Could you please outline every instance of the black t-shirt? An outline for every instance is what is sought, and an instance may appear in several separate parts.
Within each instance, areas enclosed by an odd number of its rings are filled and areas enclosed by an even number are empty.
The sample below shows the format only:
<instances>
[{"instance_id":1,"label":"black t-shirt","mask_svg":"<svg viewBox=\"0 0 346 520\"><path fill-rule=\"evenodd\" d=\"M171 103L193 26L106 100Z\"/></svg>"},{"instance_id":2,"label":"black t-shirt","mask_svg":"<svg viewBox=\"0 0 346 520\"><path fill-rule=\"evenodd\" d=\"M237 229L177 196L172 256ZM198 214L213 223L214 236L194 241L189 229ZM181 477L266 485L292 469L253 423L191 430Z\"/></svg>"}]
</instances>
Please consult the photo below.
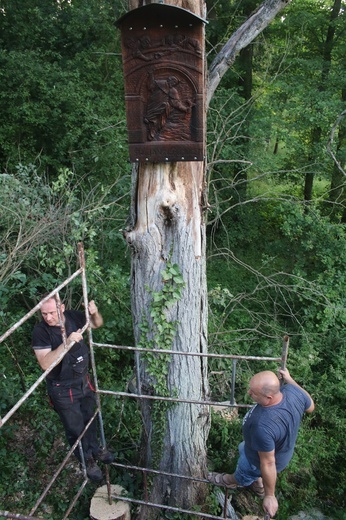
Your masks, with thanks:
<instances>
[{"instance_id":1,"label":"black t-shirt","mask_svg":"<svg viewBox=\"0 0 346 520\"><path fill-rule=\"evenodd\" d=\"M64 357L62 361L47 375L47 380L57 380L62 381L84 376L88 370L89 358L88 347L83 340L75 344ZM50 348L52 350L56 349L63 343L60 326L50 326L43 320L34 327L32 335L32 349L37 350ZM85 314L79 311L68 310L64 312L65 322L66 337L84 326L86 322Z\"/></svg>"}]
</instances>

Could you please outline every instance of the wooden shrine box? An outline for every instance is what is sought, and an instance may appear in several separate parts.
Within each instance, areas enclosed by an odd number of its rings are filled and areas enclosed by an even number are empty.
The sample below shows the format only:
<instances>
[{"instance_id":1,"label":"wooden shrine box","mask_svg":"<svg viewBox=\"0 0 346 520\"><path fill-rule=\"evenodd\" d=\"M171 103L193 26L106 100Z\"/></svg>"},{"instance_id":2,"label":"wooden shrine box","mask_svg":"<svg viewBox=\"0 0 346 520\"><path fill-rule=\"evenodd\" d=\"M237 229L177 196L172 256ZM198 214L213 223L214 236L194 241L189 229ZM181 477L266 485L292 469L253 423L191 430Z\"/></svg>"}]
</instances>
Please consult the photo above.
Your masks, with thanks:
<instances>
[{"instance_id":1,"label":"wooden shrine box","mask_svg":"<svg viewBox=\"0 0 346 520\"><path fill-rule=\"evenodd\" d=\"M121 31L123 64L125 81L125 96L130 158L131 162L203 161L205 153L204 52L203 37L205 21L189 11L175 6L160 4L150 4L130 11L116 22Z\"/></svg>"}]
</instances>

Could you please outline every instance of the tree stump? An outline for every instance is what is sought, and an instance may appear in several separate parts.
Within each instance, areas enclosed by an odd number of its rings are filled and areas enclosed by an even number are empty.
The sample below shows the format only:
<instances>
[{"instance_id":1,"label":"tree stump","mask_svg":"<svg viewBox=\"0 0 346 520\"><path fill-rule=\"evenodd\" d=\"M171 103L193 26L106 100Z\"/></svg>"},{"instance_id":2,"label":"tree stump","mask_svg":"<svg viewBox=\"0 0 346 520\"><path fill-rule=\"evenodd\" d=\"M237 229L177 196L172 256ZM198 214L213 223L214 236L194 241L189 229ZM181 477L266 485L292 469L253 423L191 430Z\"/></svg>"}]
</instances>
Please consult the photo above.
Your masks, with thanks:
<instances>
[{"instance_id":1,"label":"tree stump","mask_svg":"<svg viewBox=\"0 0 346 520\"><path fill-rule=\"evenodd\" d=\"M90 520L131 520L130 511L130 504L127 502L112 499L112 504L109 504L107 485L105 485L97 489L91 501L90 510ZM118 485L111 485L111 496L124 494L125 489Z\"/></svg>"},{"instance_id":2,"label":"tree stump","mask_svg":"<svg viewBox=\"0 0 346 520\"><path fill-rule=\"evenodd\" d=\"M238 418L238 408L236 407L231 408L229 405L229 401L224 401L226 402L221 403L218 405L212 405L211 407L214 411L214 412L218 413L225 419L229 421L230 421L234 420Z\"/></svg>"}]
</instances>

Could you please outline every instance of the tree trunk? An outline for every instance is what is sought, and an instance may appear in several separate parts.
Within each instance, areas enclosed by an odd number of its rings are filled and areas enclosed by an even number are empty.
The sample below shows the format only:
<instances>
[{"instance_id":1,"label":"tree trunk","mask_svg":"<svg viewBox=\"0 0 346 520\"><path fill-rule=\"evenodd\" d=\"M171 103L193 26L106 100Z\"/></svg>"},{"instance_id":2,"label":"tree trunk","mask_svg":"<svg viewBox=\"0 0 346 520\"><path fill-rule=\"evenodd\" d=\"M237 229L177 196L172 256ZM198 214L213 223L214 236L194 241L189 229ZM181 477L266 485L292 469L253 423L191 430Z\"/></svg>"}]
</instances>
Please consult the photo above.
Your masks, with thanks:
<instances>
[{"instance_id":1,"label":"tree trunk","mask_svg":"<svg viewBox=\"0 0 346 520\"><path fill-rule=\"evenodd\" d=\"M241 49L245 48L248 45L264 30L280 11L287 7L292 0L265 0L251 16L235 31L215 58L209 68L207 94L207 107L208 107L215 91L224 75L234 62Z\"/></svg>"},{"instance_id":2,"label":"tree trunk","mask_svg":"<svg viewBox=\"0 0 346 520\"><path fill-rule=\"evenodd\" d=\"M341 5L341 0L335 0L331 14L326 37L323 49L323 57L321 75L321 82L318 90L321 92L325 91L331 66L332 52L334 46L335 28L335 22L340 13ZM318 127L313 127L311 131L311 154L309 158L309 162L314 162L318 151L318 146L321 140L322 133L322 129L319 125ZM305 175L304 200L309 203L312 199L314 177L314 173L311 172Z\"/></svg>"},{"instance_id":3,"label":"tree trunk","mask_svg":"<svg viewBox=\"0 0 346 520\"><path fill-rule=\"evenodd\" d=\"M250 44L241 50L239 54L240 77L238 83L240 96L242 96L245 102L249 105L252 96L253 80L253 44ZM247 184L248 176L247 169L240 163L235 163L234 181L236 188L236 192L240 202L246 200L247 196ZM238 157L244 160L247 160L249 155L250 133L250 128L251 114L249 109L246 118L243 123L242 128L241 137L238 138ZM248 0L244 5L242 10L247 19L251 14L255 7L255 0Z\"/></svg>"},{"instance_id":4,"label":"tree trunk","mask_svg":"<svg viewBox=\"0 0 346 520\"><path fill-rule=\"evenodd\" d=\"M124 235L132 250L132 307L136 345L145 346L149 341L154 348L159 348L153 317L153 300L152 291L158 293L164 289L162 273L169 263L178 265L185 284L179 299L162 317L161 327L168 323L176 323L176 330L172 343L163 346L178 352L207 353L207 294L205 268L205 224L203 218L204 162L181 162L164 164L141 163L133 167L133 192L132 225ZM167 405L146 399L141 399L141 408L143 423L142 462L144 466L177 475L205 478L207 473L206 442L209 430L209 406L180 402ZM202 401L208 398L207 359L197 356L172 355L167 362L168 356L157 355L159 372L164 373L167 368L167 395L183 400ZM208 489L204 483L172 476L154 476L148 475L151 486L149 500L155 503L185 508L204 504ZM162 395L162 388L158 388L159 373L154 372L147 357L141 354L136 356L140 378L140 389L141 394ZM165 2L188 10L199 16L204 16L204 0L176 1ZM142 507L138 518L148 519L160 517L160 509ZM130 9L143 6L143 1L129 0Z\"/></svg>"},{"instance_id":5,"label":"tree trunk","mask_svg":"<svg viewBox=\"0 0 346 520\"><path fill-rule=\"evenodd\" d=\"M313 172L309 172L305 174L304 193L304 201L309 203L312 199L313 185L314 178L314 174Z\"/></svg>"},{"instance_id":6,"label":"tree trunk","mask_svg":"<svg viewBox=\"0 0 346 520\"><path fill-rule=\"evenodd\" d=\"M150 327L146 337L154 337L154 346L156 347L150 312L152 297L146 286L152 291L159 292L163 289L162 272L168 261L178 264L186 285L182 292L182 297L170 310L167 321L179 324L172 344L165 347L180 352L206 352L207 346L206 334L207 320L205 262L205 228L202 216L203 163L173 163L139 166L136 185L137 205L136 223L132 231L127 233L126 238L132 249L132 303L136 344L144 345L145 341L141 335L141 326L147 319ZM143 461L145 466L176 474L202 478L206 476L206 441L209 428L209 411L207 406L185 403L172 404L167 412L157 416L157 405L148 400L142 399L141 407L144 426ZM182 399L201 401L208 397L207 368L206 360L198 356L173 355L168 367L167 386L169 395ZM154 477L150 498L154 502L187 508L204 502L206 486L179 478L167 477ZM155 394L156 376L148 374L146 358L138 355L142 394ZM158 511L143 511L141 518L155 518ZM161 371L167 361L163 357Z\"/></svg>"},{"instance_id":7,"label":"tree trunk","mask_svg":"<svg viewBox=\"0 0 346 520\"><path fill-rule=\"evenodd\" d=\"M346 224L346 181L345 174L346 154L345 150L346 146L346 124L344 119L345 113L339 123L336 147L336 158L337 162L334 162L331 185L330 196L330 201L334 203L332 207L331 219L338 222L341 214L341 222ZM342 89L342 101L346 102L346 89Z\"/></svg>"}]
</instances>

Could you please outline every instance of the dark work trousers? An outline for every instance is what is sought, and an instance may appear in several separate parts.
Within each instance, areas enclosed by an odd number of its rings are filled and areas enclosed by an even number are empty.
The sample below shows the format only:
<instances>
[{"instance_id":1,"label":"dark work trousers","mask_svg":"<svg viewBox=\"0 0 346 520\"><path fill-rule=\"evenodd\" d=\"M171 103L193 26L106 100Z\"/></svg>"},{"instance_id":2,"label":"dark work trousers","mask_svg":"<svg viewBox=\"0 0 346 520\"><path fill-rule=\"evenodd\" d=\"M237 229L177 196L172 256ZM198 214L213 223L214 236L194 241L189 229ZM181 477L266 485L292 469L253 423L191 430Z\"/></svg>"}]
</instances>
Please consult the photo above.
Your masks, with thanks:
<instances>
[{"instance_id":1,"label":"dark work trousers","mask_svg":"<svg viewBox=\"0 0 346 520\"><path fill-rule=\"evenodd\" d=\"M88 374L82 378L70 381L51 381L47 380L48 391L51 401L63 424L68 442L72 446L76 441L95 412L95 399L94 390L92 386ZM97 438L97 431L96 420L94 420L82 438L82 445L85 461L91 457L95 458L99 450L99 446ZM74 452L79 461L81 459L78 446Z\"/></svg>"}]
</instances>

